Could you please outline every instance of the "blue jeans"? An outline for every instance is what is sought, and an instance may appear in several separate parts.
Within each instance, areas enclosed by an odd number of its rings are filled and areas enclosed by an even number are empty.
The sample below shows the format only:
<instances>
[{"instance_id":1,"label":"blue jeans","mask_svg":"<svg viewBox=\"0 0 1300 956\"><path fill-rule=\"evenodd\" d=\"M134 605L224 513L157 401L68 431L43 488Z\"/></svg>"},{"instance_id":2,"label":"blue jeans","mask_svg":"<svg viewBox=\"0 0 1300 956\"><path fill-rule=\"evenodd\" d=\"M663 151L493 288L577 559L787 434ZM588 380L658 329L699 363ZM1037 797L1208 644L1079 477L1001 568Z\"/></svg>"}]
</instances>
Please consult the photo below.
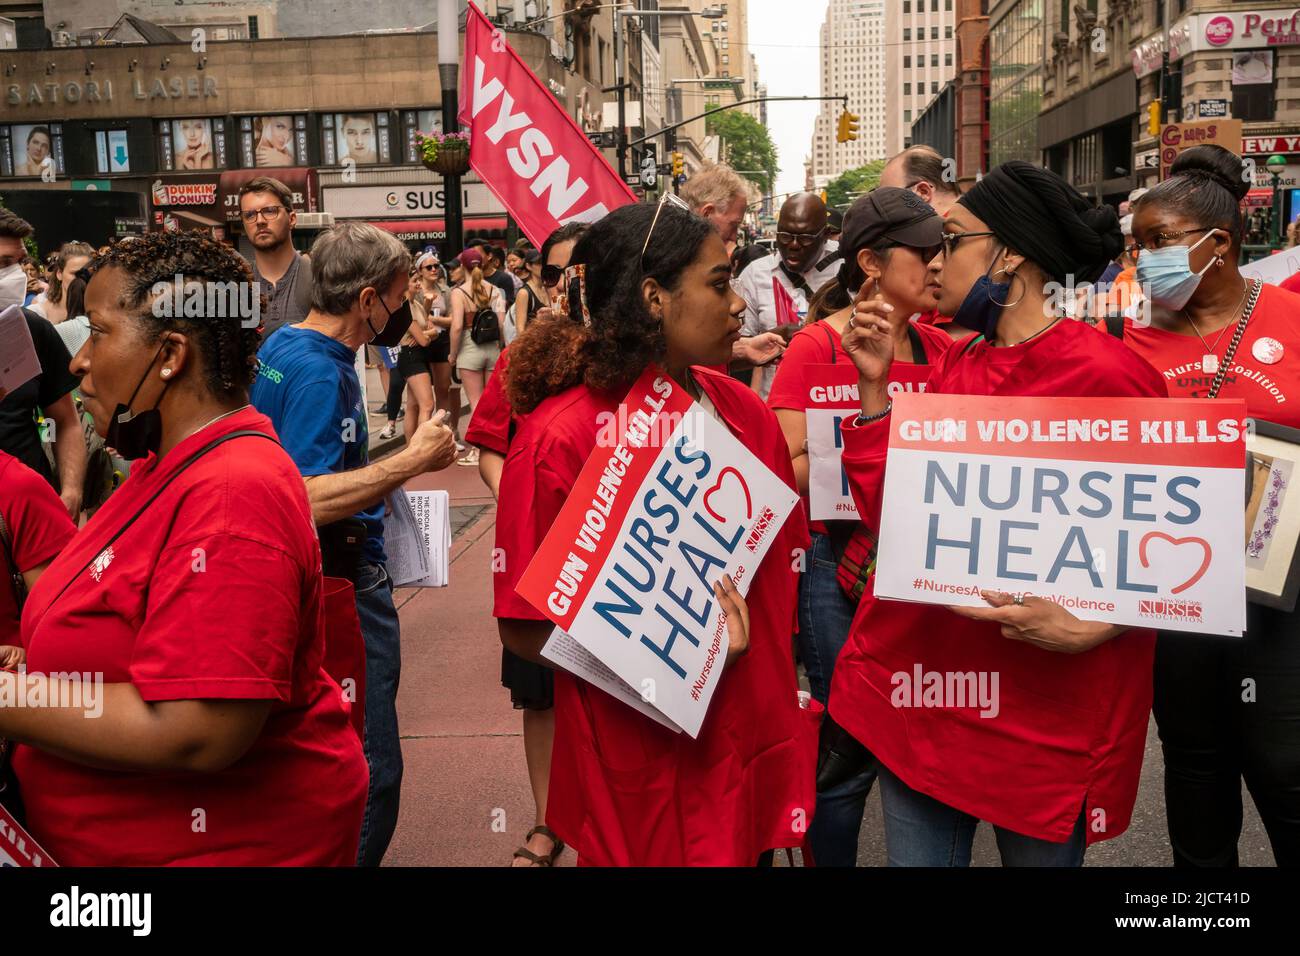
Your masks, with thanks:
<instances>
[{"instance_id":1,"label":"blue jeans","mask_svg":"<svg viewBox=\"0 0 1300 956\"><path fill-rule=\"evenodd\" d=\"M829 535L813 533L806 568L799 583L799 647L813 697L824 706L827 701L836 659L847 641L856 607L843 592L836 580L837 563ZM852 867L856 864L858 839L866 801L876 774L874 763L871 768L825 792L818 794L813 821L809 829L808 842L816 866Z\"/></svg>"},{"instance_id":2,"label":"blue jeans","mask_svg":"<svg viewBox=\"0 0 1300 956\"><path fill-rule=\"evenodd\" d=\"M358 866L378 866L384 857L397 823L403 767L396 708L396 699L400 677L400 635L398 615L392 599L392 584L383 565L364 563L356 585L356 605L366 652L366 681L364 751L369 766L370 780L357 860Z\"/></svg>"},{"instance_id":3,"label":"blue jeans","mask_svg":"<svg viewBox=\"0 0 1300 956\"><path fill-rule=\"evenodd\" d=\"M888 865L892 867L969 867L977 819L909 787L884 766L880 765L879 772L884 813ZM996 840L1003 865L1015 867L1078 867L1082 865L1086 846L1085 818L1082 809L1073 833L1067 842L1059 843L1033 838L994 825Z\"/></svg>"}]
</instances>

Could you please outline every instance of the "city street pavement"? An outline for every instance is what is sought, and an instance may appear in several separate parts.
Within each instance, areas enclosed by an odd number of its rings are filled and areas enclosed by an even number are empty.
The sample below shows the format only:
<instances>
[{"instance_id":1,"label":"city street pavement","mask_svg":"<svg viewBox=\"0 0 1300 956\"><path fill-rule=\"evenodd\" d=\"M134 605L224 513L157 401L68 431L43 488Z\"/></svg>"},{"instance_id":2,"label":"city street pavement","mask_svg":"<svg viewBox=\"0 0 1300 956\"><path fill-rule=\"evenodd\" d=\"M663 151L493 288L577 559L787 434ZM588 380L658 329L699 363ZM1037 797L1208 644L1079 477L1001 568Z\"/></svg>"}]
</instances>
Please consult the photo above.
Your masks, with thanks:
<instances>
[{"instance_id":1,"label":"city street pavement","mask_svg":"<svg viewBox=\"0 0 1300 956\"><path fill-rule=\"evenodd\" d=\"M423 476L409 484L411 490L445 488L451 495L453 540L448 589L399 589L396 594L402 624L403 668L398 707L406 768L399 824L385 864L396 866L505 866L533 822L533 807L525 769L520 718L499 682L500 646L492 614L491 556L495 530L495 506L475 468L453 465L442 472ZM1171 859L1165 826L1160 749L1153 721L1150 725L1138 802L1130 829L1120 837L1094 845L1087 854L1088 866L1169 866ZM1264 830L1248 795L1243 796L1246 812L1239 854L1243 865L1272 866L1274 861ZM885 852L878 788L872 788L860 842L859 865L884 866ZM974 849L974 865L999 865L992 829L981 823ZM371 415L372 442L384 419ZM567 850L559 865L573 865L574 855ZM377 382L369 389L373 401L377 391Z\"/></svg>"}]
</instances>

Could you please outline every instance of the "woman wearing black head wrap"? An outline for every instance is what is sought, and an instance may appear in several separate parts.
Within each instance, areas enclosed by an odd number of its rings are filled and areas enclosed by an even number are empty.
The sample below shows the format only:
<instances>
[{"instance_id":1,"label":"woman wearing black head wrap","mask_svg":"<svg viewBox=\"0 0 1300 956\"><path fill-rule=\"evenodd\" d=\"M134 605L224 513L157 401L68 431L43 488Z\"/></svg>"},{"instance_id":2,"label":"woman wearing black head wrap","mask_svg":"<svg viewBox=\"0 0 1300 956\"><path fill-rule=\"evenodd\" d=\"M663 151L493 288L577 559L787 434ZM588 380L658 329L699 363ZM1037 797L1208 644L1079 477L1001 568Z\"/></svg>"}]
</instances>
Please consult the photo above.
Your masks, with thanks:
<instances>
[{"instance_id":1,"label":"woman wearing black head wrap","mask_svg":"<svg viewBox=\"0 0 1300 956\"><path fill-rule=\"evenodd\" d=\"M1135 802L1150 704L1153 633L1080 620L1051 600L985 591L988 608L951 611L941 606L865 599L854 621L852 633L836 664L829 703L830 716L878 758L889 860L892 865L967 865L977 820L993 824L1004 864L1080 866L1086 845L1125 831ZM996 396L1153 397L1166 395L1160 376L1113 338L1061 315L1056 286L1094 279L1120 250L1120 231L1113 211L1093 208L1058 176L1025 163L1011 162L992 171L952 208L944 224L944 250L929 263L939 282L939 311L982 332L942 356L925 391ZM858 369L861 416L843 425L843 462L862 521L878 528L891 408L886 386L894 355L887 303L860 297L842 342ZM960 707L897 707L898 673L910 674L919 661L927 672L1001 674L995 714ZM1082 570L1066 570L1059 585L1066 588Z\"/></svg>"},{"instance_id":2,"label":"woman wearing black head wrap","mask_svg":"<svg viewBox=\"0 0 1300 956\"><path fill-rule=\"evenodd\" d=\"M1125 322L1123 341L1164 375L1173 396L1242 398L1251 417L1297 430L1300 422L1300 295L1242 276L1237 267L1243 230L1239 204L1250 184L1240 158L1220 146L1198 146L1181 153L1167 178L1134 204L1133 236L1140 246L1136 276L1150 302L1149 321ZM1167 821L1176 866L1235 866L1242 823L1242 779L1248 786L1267 831L1278 866L1300 864L1300 700L1294 676L1300 672L1300 613L1249 603L1244 637L1228 638L1160 631L1156 650L1154 712L1162 741ZM1276 509L1260 501L1287 483L1284 463L1255 455L1252 464L1255 509L1248 510L1247 557L1258 562L1274 535ZM1242 693L1246 677L1254 683L1255 694Z\"/></svg>"}]
</instances>

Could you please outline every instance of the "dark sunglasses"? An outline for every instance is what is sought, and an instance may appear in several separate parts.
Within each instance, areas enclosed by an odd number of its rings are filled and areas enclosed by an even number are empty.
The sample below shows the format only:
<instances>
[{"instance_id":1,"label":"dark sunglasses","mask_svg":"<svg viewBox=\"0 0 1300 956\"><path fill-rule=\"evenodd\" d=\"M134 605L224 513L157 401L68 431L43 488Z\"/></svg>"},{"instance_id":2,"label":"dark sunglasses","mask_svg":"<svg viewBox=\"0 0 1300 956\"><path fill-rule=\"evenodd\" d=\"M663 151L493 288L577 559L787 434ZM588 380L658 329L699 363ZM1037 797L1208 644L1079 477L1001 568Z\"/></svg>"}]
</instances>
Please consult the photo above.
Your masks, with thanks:
<instances>
[{"instance_id":1,"label":"dark sunglasses","mask_svg":"<svg viewBox=\"0 0 1300 956\"><path fill-rule=\"evenodd\" d=\"M546 286L554 286L559 284L563 277L563 270L560 266L549 264L545 264L541 270L541 279Z\"/></svg>"}]
</instances>

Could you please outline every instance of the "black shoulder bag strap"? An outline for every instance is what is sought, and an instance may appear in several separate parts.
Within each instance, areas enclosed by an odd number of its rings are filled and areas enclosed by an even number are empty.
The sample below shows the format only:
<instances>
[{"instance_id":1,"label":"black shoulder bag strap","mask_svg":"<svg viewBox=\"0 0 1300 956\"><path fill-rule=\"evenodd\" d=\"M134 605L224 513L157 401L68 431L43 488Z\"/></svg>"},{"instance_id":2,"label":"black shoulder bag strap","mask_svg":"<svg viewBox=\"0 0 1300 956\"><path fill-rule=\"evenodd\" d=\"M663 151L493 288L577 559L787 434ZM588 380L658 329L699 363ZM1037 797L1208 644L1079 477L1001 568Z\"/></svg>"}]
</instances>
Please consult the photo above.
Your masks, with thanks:
<instances>
[{"instance_id":1,"label":"black shoulder bag strap","mask_svg":"<svg viewBox=\"0 0 1300 956\"><path fill-rule=\"evenodd\" d=\"M803 292L810 301L815 294L802 275L791 270L782 261L778 263L779 269L796 288Z\"/></svg>"},{"instance_id":2,"label":"black shoulder bag strap","mask_svg":"<svg viewBox=\"0 0 1300 956\"><path fill-rule=\"evenodd\" d=\"M265 439L279 444L276 438L263 432L250 430L242 430L232 432L213 440L189 457L170 475L161 484L155 491L119 529L91 558L78 572L69 578L61 590L50 602L48 606L53 606L73 583L124 533L176 478L198 460L225 442L242 437L253 437Z\"/></svg>"},{"instance_id":3,"label":"black shoulder bag strap","mask_svg":"<svg viewBox=\"0 0 1300 956\"><path fill-rule=\"evenodd\" d=\"M834 335L830 328L823 322L822 327L827 336L830 347L831 355L831 364L836 364L837 358Z\"/></svg>"},{"instance_id":4,"label":"black shoulder bag strap","mask_svg":"<svg viewBox=\"0 0 1300 956\"><path fill-rule=\"evenodd\" d=\"M815 268L819 271L821 271L828 267L831 263L843 258L843 253L839 248L830 252L820 260L816 264Z\"/></svg>"},{"instance_id":5,"label":"black shoulder bag strap","mask_svg":"<svg viewBox=\"0 0 1300 956\"><path fill-rule=\"evenodd\" d=\"M913 360L912 364L921 365L929 365L928 358L925 349L923 340L916 328L914 324L909 321L907 331L909 340L913 354Z\"/></svg>"}]
</instances>

